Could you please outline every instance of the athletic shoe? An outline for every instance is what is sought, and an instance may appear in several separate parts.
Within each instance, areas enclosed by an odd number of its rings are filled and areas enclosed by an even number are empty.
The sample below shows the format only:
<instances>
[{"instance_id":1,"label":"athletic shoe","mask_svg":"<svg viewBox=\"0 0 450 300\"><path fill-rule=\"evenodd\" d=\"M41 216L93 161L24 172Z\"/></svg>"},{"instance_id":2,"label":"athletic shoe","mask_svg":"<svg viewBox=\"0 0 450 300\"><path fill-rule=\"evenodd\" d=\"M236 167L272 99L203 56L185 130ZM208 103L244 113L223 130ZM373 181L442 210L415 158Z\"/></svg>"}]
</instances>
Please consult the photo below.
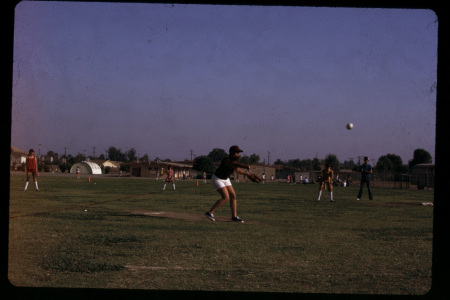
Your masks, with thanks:
<instances>
[{"instance_id":1,"label":"athletic shoe","mask_svg":"<svg viewBox=\"0 0 450 300\"><path fill-rule=\"evenodd\" d=\"M361 200L359 199L361 198L357 198L357 201Z\"/></svg>"},{"instance_id":2,"label":"athletic shoe","mask_svg":"<svg viewBox=\"0 0 450 300\"><path fill-rule=\"evenodd\" d=\"M330 202L334 202L333 198L332 200L331 198Z\"/></svg>"},{"instance_id":3,"label":"athletic shoe","mask_svg":"<svg viewBox=\"0 0 450 300\"><path fill-rule=\"evenodd\" d=\"M237 216L238 217L232 217L232 221L234 222L238 222L243 223L244 221Z\"/></svg>"},{"instance_id":4,"label":"athletic shoe","mask_svg":"<svg viewBox=\"0 0 450 300\"><path fill-rule=\"evenodd\" d=\"M212 221L215 221L214 215L208 212L204 212L206 213L204 215L209 219Z\"/></svg>"}]
</instances>

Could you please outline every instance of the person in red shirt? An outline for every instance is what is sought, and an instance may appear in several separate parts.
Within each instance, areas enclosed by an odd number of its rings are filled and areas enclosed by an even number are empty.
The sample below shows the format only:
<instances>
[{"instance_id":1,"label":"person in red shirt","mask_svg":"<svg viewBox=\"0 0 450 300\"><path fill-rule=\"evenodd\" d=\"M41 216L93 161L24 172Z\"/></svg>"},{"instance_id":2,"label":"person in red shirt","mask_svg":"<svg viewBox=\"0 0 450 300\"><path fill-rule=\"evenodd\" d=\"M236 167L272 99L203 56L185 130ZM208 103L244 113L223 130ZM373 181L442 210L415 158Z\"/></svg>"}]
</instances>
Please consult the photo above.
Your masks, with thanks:
<instances>
[{"instance_id":1,"label":"person in red shirt","mask_svg":"<svg viewBox=\"0 0 450 300\"><path fill-rule=\"evenodd\" d=\"M38 167L37 157L34 156L34 150L30 148L28 155L26 159L26 164L25 168L27 180L25 186L24 191L28 190L27 189L30 177L32 174L35 185L36 191L38 191L38 185L36 176L37 172L37 165Z\"/></svg>"},{"instance_id":2,"label":"person in red shirt","mask_svg":"<svg viewBox=\"0 0 450 300\"><path fill-rule=\"evenodd\" d=\"M229 150L229 156L223 160L215 172L211 179L211 181L217 191L221 195L221 199L214 204L209 211L205 212L205 216L212 221L215 221L214 212L224 204L229 201L232 215L232 221L237 222L245 222L237 216L237 207L236 194L229 178L234 172L248 177L251 176L250 170L250 166L239 163L240 153L244 151L237 146L232 146ZM244 171L245 168L248 172Z\"/></svg>"},{"instance_id":3,"label":"person in red shirt","mask_svg":"<svg viewBox=\"0 0 450 300\"><path fill-rule=\"evenodd\" d=\"M175 190L175 185L173 177L173 170L171 166L169 166L167 171L167 175L166 180L164 184L163 190L165 190L167 183L172 183L174 192Z\"/></svg>"}]
</instances>

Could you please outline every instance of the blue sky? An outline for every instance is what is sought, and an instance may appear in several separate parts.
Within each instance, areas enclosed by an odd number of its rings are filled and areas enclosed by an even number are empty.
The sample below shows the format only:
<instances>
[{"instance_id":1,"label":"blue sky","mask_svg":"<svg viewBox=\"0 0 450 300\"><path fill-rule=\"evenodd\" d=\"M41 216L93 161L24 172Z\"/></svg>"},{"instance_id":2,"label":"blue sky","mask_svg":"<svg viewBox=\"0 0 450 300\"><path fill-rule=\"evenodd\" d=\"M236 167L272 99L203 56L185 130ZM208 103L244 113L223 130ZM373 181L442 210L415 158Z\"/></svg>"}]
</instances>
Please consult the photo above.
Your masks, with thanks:
<instances>
[{"instance_id":1,"label":"blue sky","mask_svg":"<svg viewBox=\"0 0 450 300\"><path fill-rule=\"evenodd\" d=\"M133 148L141 155L179 160L190 159L191 149L194 155L206 155L214 148L228 149L233 144L239 145L248 156L256 152L264 161L270 151L270 161L291 159L324 158L328 154L335 154L341 162L360 156L369 156L374 163L381 155L398 154L406 164L412 158L414 149L422 148L430 152L434 159L436 113L437 17L432 10L417 9L286 7L116 3L23 1L17 5L15 21L11 144L25 150L42 145L41 152L51 150L63 155L65 146L68 153L92 155L94 146L97 156L112 146L125 150ZM346 122L354 122L354 130L345 129Z\"/></svg>"}]
</instances>

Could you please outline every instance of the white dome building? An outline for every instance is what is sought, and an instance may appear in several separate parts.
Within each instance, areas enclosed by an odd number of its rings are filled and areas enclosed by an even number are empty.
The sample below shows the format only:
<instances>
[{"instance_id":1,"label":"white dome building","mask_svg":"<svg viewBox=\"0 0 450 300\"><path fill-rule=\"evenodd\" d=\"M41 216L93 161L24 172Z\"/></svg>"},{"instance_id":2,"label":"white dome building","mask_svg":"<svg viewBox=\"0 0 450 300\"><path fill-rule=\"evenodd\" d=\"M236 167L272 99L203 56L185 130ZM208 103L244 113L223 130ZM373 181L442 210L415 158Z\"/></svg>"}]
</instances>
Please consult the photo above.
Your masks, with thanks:
<instances>
[{"instance_id":1,"label":"white dome building","mask_svg":"<svg viewBox=\"0 0 450 300\"><path fill-rule=\"evenodd\" d=\"M80 169L80 174L103 174L99 165L93 162L89 162L85 161L82 162L76 163L71 167L70 172L71 173L75 174L76 172L77 167L81 168Z\"/></svg>"}]
</instances>

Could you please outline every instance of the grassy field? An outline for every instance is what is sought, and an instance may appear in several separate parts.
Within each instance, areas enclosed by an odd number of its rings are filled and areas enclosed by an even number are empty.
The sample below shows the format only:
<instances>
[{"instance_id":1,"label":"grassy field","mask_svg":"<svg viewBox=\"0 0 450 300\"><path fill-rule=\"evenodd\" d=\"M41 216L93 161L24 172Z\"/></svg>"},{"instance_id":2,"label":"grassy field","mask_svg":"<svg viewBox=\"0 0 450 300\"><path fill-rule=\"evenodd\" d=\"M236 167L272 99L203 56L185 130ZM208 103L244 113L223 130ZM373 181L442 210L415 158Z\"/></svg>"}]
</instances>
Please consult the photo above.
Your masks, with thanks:
<instances>
[{"instance_id":1,"label":"grassy field","mask_svg":"<svg viewBox=\"0 0 450 300\"><path fill-rule=\"evenodd\" d=\"M427 293L431 285L433 207L423 206L422 202L433 202L433 191L419 190L373 189L375 201L369 201L365 189L362 201L356 201L357 187L336 187L334 194L335 202L331 203L327 192L323 193L321 201L316 202L318 186L314 185L234 183L238 198L238 215L246 222L241 224L229 222L230 214L229 205L224 206L216 212L218 222L211 222L202 216L219 197L209 182L177 181L177 190L173 192L170 185L162 192L163 181L140 178L87 177L77 180L72 176L39 176L39 193L32 184L24 193L24 176L11 176L10 203L9 271L8 278L13 285L20 287L43 287L159 290L272 292L295 293L421 295Z\"/></svg>"}]
</instances>

